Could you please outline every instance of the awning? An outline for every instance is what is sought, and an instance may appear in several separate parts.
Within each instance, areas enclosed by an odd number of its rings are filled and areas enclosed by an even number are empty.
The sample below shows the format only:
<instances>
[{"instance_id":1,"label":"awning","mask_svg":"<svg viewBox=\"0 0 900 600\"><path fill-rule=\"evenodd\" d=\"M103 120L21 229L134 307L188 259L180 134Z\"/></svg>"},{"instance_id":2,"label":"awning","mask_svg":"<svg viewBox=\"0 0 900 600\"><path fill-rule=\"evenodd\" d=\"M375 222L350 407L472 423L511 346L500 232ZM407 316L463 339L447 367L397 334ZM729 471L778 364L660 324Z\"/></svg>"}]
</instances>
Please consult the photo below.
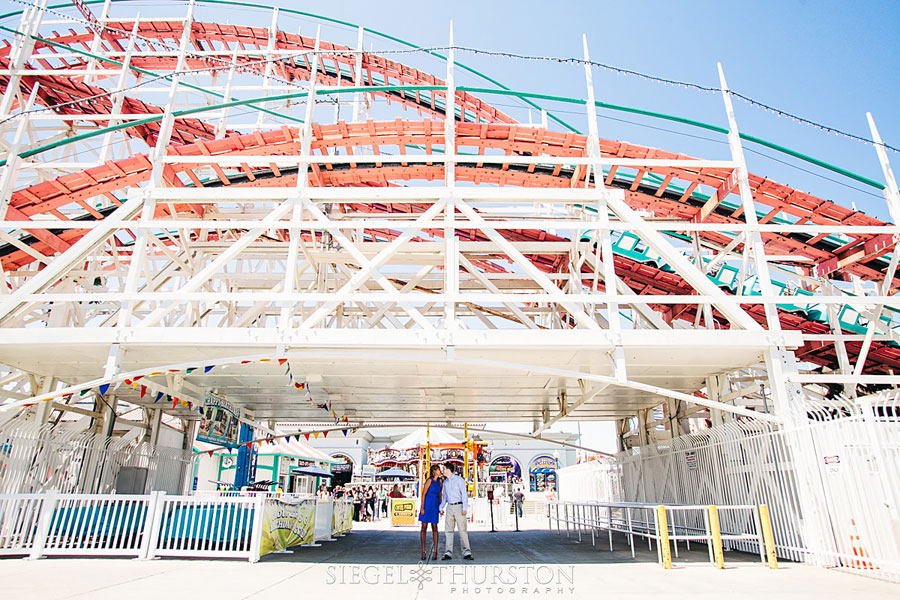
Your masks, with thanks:
<instances>
[{"instance_id":1,"label":"awning","mask_svg":"<svg viewBox=\"0 0 900 600\"><path fill-rule=\"evenodd\" d=\"M329 472L317 467L311 466L304 466L302 467L292 467L290 471L291 474L311 475L314 476L331 478L333 475Z\"/></svg>"},{"instance_id":2,"label":"awning","mask_svg":"<svg viewBox=\"0 0 900 600\"><path fill-rule=\"evenodd\" d=\"M555 473L555 469L545 468L535 468L530 471L530 473L540 473L544 474L551 473Z\"/></svg>"},{"instance_id":3,"label":"awning","mask_svg":"<svg viewBox=\"0 0 900 600\"><path fill-rule=\"evenodd\" d=\"M375 474L375 478L415 478L414 475L402 469L394 467L381 472Z\"/></svg>"}]
</instances>

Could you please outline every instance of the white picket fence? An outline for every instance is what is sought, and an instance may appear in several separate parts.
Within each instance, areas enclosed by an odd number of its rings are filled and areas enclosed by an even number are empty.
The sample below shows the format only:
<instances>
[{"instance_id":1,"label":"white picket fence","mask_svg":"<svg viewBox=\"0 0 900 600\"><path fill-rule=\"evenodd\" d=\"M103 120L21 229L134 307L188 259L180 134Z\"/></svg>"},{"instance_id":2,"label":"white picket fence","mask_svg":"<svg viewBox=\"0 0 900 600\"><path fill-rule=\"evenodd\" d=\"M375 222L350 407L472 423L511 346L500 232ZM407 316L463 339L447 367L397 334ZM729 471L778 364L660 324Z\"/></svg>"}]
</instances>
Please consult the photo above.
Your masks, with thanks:
<instances>
[{"instance_id":1,"label":"white picket fence","mask_svg":"<svg viewBox=\"0 0 900 600\"><path fill-rule=\"evenodd\" d=\"M160 557L245 558L251 562L258 562L265 495L170 496L161 491L143 495L59 494L0 494L0 555L23 555L33 559L45 556L118 556L148 559ZM319 500L316 505L314 537L316 541L330 540L333 529L334 500Z\"/></svg>"}]
</instances>

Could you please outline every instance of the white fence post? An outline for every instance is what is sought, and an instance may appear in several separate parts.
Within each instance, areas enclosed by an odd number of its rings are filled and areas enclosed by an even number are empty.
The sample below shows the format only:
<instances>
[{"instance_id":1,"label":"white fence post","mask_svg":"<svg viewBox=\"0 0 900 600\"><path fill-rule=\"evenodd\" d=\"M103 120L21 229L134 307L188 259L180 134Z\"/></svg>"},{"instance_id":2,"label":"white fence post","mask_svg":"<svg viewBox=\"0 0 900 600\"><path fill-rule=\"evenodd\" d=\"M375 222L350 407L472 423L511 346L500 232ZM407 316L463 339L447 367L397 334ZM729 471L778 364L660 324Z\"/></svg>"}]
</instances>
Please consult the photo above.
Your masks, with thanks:
<instances>
[{"instance_id":1,"label":"white fence post","mask_svg":"<svg viewBox=\"0 0 900 600\"><path fill-rule=\"evenodd\" d=\"M251 529L251 535L249 557L249 562L254 563L260 561L260 555L263 520L263 513L266 500L264 496L257 496L254 500L254 512L253 523Z\"/></svg>"},{"instance_id":2,"label":"white fence post","mask_svg":"<svg viewBox=\"0 0 900 600\"><path fill-rule=\"evenodd\" d=\"M41 558L50 530L55 510L58 503L58 498L56 494L47 494L42 504L38 525L38 530L33 542L30 555L27 558L31 560Z\"/></svg>"},{"instance_id":3,"label":"white fence post","mask_svg":"<svg viewBox=\"0 0 900 600\"><path fill-rule=\"evenodd\" d=\"M163 499L166 493L158 490L150 494L142 535L142 543L139 556L140 560L148 560L155 557L155 552L160 531L163 511Z\"/></svg>"}]
</instances>

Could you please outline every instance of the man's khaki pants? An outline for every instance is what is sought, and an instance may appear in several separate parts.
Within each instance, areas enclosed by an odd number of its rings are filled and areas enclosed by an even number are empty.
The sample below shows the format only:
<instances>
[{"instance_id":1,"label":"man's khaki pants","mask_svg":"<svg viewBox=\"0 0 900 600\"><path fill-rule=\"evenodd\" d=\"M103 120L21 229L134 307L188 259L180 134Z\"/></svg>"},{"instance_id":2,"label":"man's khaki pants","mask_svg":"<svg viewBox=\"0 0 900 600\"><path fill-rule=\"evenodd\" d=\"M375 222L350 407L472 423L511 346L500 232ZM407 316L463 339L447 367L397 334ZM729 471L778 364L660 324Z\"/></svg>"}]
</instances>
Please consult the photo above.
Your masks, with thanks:
<instances>
[{"instance_id":1,"label":"man's khaki pants","mask_svg":"<svg viewBox=\"0 0 900 600\"><path fill-rule=\"evenodd\" d=\"M445 554L452 554L453 547L454 527L459 529L460 538L463 556L467 555L471 553L467 531L467 522L466 517L462 515L462 504L448 504L445 511Z\"/></svg>"}]
</instances>

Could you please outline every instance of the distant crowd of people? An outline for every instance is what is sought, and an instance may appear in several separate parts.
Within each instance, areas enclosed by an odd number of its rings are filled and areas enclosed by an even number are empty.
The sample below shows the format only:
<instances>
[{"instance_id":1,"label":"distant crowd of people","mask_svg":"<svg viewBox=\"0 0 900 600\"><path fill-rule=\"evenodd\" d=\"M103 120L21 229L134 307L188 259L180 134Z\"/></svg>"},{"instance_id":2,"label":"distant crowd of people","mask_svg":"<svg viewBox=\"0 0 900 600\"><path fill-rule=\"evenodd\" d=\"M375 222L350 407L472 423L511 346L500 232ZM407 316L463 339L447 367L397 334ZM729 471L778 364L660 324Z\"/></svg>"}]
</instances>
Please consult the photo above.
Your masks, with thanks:
<instances>
[{"instance_id":1,"label":"distant crowd of people","mask_svg":"<svg viewBox=\"0 0 900 600\"><path fill-rule=\"evenodd\" d=\"M343 486L339 485L332 488L322 484L316 494L318 498L346 499L353 504L353 520L365 522L387 517L389 512L389 498L403 498L407 497L400 489L399 485L395 483L389 493L383 485L377 490L372 486Z\"/></svg>"}]
</instances>

